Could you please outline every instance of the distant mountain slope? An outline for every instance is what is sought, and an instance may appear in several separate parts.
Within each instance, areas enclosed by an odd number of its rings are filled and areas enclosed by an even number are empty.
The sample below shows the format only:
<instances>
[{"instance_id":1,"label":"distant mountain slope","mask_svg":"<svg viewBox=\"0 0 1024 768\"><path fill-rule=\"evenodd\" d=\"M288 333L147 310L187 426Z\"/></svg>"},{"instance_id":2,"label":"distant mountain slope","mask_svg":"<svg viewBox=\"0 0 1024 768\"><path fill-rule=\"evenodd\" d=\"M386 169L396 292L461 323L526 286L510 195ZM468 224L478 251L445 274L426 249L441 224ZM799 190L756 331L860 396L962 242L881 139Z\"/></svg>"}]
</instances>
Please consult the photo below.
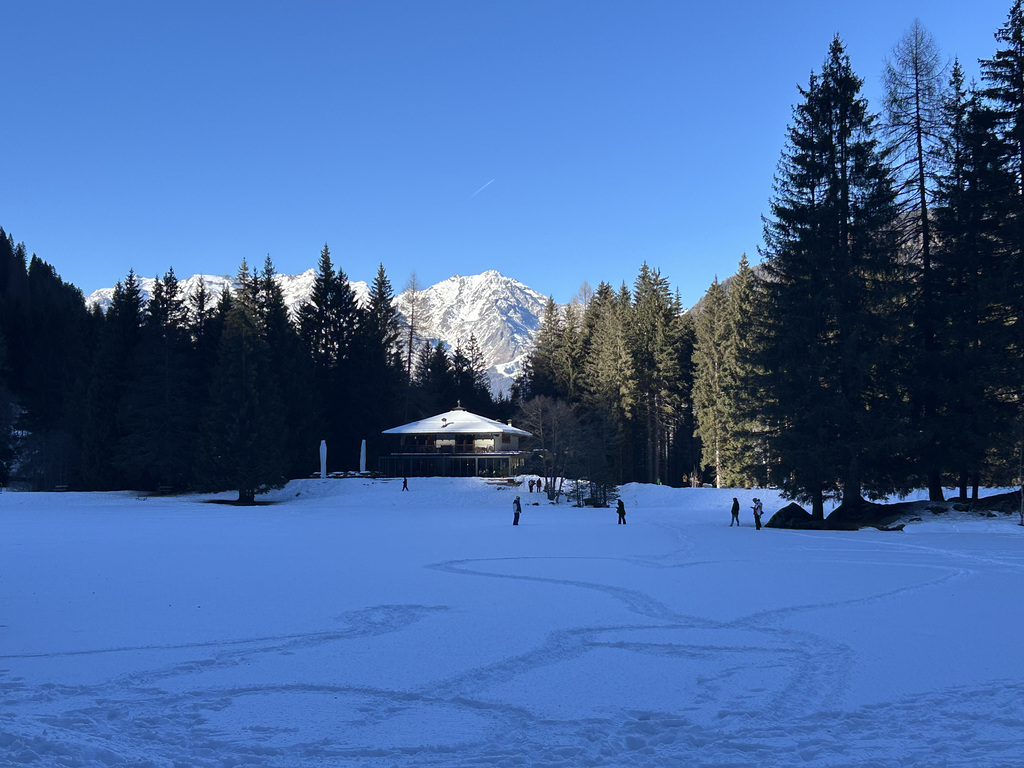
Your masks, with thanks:
<instances>
[{"instance_id":1,"label":"distant mountain slope","mask_svg":"<svg viewBox=\"0 0 1024 768\"><path fill-rule=\"evenodd\" d=\"M488 375L494 394L507 394L513 378L521 369L527 355L532 348L546 301L545 297L522 283L491 270L478 275L453 277L418 292L420 303L418 325L420 339L443 342L451 349L467 342L474 335L488 367ZM293 311L308 299L317 272L311 269L298 275L277 275L286 303ZM202 283L215 299L234 282L231 276L194 275L181 282L183 295L191 294ZM87 299L87 305L109 309L114 288L96 290ZM366 282L349 282L358 298L363 304L368 300L369 290ZM407 293L396 297L396 306L404 319L412 297ZM148 300L155 282L153 278L139 278L144 295Z\"/></svg>"},{"instance_id":2,"label":"distant mountain slope","mask_svg":"<svg viewBox=\"0 0 1024 768\"><path fill-rule=\"evenodd\" d=\"M277 279L282 289L287 307L293 310L309 298L315 276L315 270L311 269L298 275L277 275ZM228 275L204 275L196 274L180 282L182 296L187 296L197 290L200 283L204 284L207 291L216 302L225 288L233 288L234 278ZM114 288L104 288L93 292L86 300L87 306L97 305L105 312L110 306L114 292ZM360 301L366 301L370 290L365 282L349 282ZM154 278L138 277L145 300L149 300L155 282Z\"/></svg>"},{"instance_id":3,"label":"distant mountain slope","mask_svg":"<svg viewBox=\"0 0 1024 768\"><path fill-rule=\"evenodd\" d=\"M468 341L473 334L488 366L488 374L494 394L507 393L513 378L518 373L534 343L546 301L545 297L527 286L494 270L477 275L456 276L420 291L420 336L443 341L452 348ZM396 303L404 318L409 312L410 295L406 293L397 298Z\"/></svg>"}]
</instances>

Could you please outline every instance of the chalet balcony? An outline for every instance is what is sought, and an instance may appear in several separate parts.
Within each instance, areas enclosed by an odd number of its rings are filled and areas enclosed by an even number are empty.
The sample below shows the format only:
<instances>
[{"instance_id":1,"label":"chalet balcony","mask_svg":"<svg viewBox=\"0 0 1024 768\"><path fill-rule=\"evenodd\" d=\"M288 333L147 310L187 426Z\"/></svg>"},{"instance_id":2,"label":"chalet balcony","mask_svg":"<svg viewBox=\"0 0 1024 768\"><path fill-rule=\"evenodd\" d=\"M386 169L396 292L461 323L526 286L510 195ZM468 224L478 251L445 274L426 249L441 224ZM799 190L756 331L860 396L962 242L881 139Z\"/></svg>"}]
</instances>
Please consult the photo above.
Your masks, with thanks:
<instances>
[{"instance_id":1,"label":"chalet balcony","mask_svg":"<svg viewBox=\"0 0 1024 768\"><path fill-rule=\"evenodd\" d=\"M508 447L482 447L471 445L419 446L415 445L399 446L392 455L475 455L498 454L515 454L520 452Z\"/></svg>"}]
</instances>

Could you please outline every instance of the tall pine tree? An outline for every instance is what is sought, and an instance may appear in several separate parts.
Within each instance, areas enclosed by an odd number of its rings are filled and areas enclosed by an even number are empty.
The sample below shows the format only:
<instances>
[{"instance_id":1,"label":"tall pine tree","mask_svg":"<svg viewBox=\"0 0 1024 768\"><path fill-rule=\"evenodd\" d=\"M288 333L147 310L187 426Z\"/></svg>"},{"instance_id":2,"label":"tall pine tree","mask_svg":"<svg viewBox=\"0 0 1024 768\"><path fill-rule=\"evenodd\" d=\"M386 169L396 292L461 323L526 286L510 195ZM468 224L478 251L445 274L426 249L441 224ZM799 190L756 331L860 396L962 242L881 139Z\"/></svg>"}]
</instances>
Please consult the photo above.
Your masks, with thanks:
<instances>
[{"instance_id":1,"label":"tall pine tree","mask_svg":"<svg viewBox=\"0 0 1024 768\"><path fill-rule=\"evenodd\" d=\"M999 339L991 339L1003 353L1005 364L993 384L993 392L999 402L1016 411L1015 421L1020 425L1010 433L1024 436L1024 312L1024 0L1015 0L1002 27L996 32L995 37L1000 46L992 59L981 61L982 77L986 85L984 94L996 117L999 135L1004 144L1003 163L1013 181L1013 189L1008 198L1009 215L1004 221L1001 238L1003 245L999 260L1001 278L998 304L1002 307ZM1018 443L1018 451L1024 452L1024 437Z\"/></svg>"},{"instance_id":2,"label":"tall pine tree","mask_svg":"<svg viewBox=\"0 0 1024 768\"><path fill-rule=\"evenodd\" d=\"M1000 452L1013 418L1013 405L999 395L1007 390L1010 341L1005 314L1007 305L1005 268L1012 245L1005 239L1014 193L1014 179L1004 164L1007 149L998 132L998 115L986 106L979 94L964 91L960 69L956 66L946 110L950 133L944 148L945 169L935 216L938 236L936 279L941 288L940 304L943 327L943 363L932 385L942 394L942 428L933 437L943 455L944 469L958 478L961 496L967 496L967 484L979 482L993 452Z\"/></svg>"},{"instance_id":3,"label":"tall pine tree","mask_svg":"<svg viewBox=\"0 0 1024 768\"><path fill-rule=\"evenodd\" d=\"M201 486L211 490L237 490L239 503L253 503L257 493L283 485L288 479L285 447L280 439L284 430L280 393L271 370L271 353L268 346L261 306L260 277L252 275L244 259L237 275L234 298L226 318L211 388Z\"/></svg>"},{"instance_id":4,"label":"tall pine tree","mask_svg":"<svg viewBox=\"0 0 1024 768\"><path fill-rule=\"evenodd\" d=\"M730 338L728 297L724 288L716 277L701 302L695 321L696 341L693 356L695 371L693 397L698 433L702 447L702 465L714 467L716 488L729 484L730 474L724 455L726 442L732 425L727 400L729 368Z\"/></svg>"},{"instance_id":5,"label":"tall pine tree","mask_svg":"<svg viewBox=\"0 0 1024 768\"><path fill-rule=\"evenodd\" d=\"M875 140L873 121L841 41L834 38L820 75L813 75L796 108L777 176L770 217L765 224L767 308L763 364L768 374L767 422L776 426L773 442L780 482L787 493L811 501L813 517L822 521L825 493L841 487L844 503L853 506L861 499L865 482L879 483L881 457L891 455L890 436L902 433L890 410L893 403L882 375L893 362L894 334L900 327L895 296L886 295L901 288L897 256L895 190Z\"/></svg>"}]
</instances>

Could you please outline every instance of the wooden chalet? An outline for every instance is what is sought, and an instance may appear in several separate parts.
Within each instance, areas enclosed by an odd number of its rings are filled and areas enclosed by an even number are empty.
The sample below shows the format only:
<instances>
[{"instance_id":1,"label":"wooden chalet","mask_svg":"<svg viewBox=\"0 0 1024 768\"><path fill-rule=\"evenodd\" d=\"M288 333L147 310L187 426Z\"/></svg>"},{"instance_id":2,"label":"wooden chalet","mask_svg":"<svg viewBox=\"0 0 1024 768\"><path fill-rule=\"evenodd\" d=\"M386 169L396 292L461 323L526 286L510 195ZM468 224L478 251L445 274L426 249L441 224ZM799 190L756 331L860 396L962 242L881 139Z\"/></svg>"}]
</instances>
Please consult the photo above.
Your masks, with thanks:
<instances>
[{"instance_id":1,"label":"wooden chalet","mask_svg":"<svg viewBox=\"0 0 1024 768\"><path fill-rule=\"evenodd\" d=\"M390 453L379 458L379 470L387 477L474 477L508 477L516 474L525 460L525 452L520 450L520 439L531 436L529 432L498 421L486 418L458 407L451 411L387 430L382 433L390 442Z\"/></svg>"}]
</instances>

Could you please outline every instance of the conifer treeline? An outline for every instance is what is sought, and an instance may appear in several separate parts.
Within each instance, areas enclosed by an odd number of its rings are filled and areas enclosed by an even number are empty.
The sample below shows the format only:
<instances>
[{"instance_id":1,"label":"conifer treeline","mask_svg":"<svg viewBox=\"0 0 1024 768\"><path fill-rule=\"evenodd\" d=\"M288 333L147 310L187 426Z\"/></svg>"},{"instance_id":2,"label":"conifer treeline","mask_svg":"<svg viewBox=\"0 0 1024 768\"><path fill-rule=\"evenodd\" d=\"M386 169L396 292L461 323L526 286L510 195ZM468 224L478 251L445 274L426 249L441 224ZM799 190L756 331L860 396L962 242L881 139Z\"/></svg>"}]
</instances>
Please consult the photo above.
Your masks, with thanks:
<instances>
[{"instance_id":1,"label":"conifer treeline","mask_svg":"<svg viewBox=\"0 0 1024 768\"><path fill-rule=\"evenodd\" d=\"M535 349L512 392L523 426L536 435L535 472L589 479L600 487L630 481L779 485L822 517L824 498L837 494L852 505L866 496L924 486L938 499L946 485L1008 484L1024 473L1024 0L1016 0L996 38L999 50L981 65L983 85L967 85L957 62L947 70L930 35L916 21L895 48L885 74L886 102L882 116L872 115L840 38L834 39L820 69L799 92L765 223L763 265L752 269L744 256L733 279L713 283L697 310L686 313L664 277L644 264L632 288L602 284L561 309L549 300ZM0 231L0 435L0 472L14 467L38 486L237 488L245 499L261 488L310 472L319 438L356 456L358 442L388 426L449 408L457 401L483 414L508 419L510 404L491 401L474 341L450 355L441 344L414 352L414 328L398 329L390 283L381 267L367 307L359 307L325 245L311 302L290 319L269 260L254 274L242 263L234 293L182 296L172 270L160 280L147 304L134 274L118 285L109 312L86 312L81 293Z\"/></svg>"},{"instance_id":2,"label":"conifer treeline","mask_svg":"<svg viewBox=\"0 0 1024 768\"><path fill-rule=\"evenodd\" d=\"M542 446L561 455L560 472L545 466L548 474L587 478L601 486L633 481L679 483L699 465L699 454L694 454L691 358L694 344L691 316L684 313L678 299L660 273L643 264L632 290L623 285L617 292L603 281L594 293L585 287L581 297L560 311L549 298L535 348L513 390L513 401L525 403L523 426L536 434L546 415L552 423L562 423L560 443ZM555 402L570 408L559 414Z\"/></svg>"},{"instance_id":3,"label":"conifer treeline","mask_svg":"<svg viewBox=\"0 0 1024 768\"><path fill-rule=\"evenodd\" d=\"M727 287L715 280L697 310L684 315L661 276L644 266L631 293L602 286L558 314L552 303L522 388L523 396L546 395L570 404L578 421L594 431L579 443L580 472L593 472L586 443L599 433L609 448L601 465L613 478L677 483L699 479L723 485L770 483L811 504L813 516L822 519L824 498L835 495L852 505L874 495L926 486L935 500L954 482L966 497L969 485L1019 483L1024 466L1024 42L1024 13L1018 0L995 38L1001 47L991 60L981 61L984 86L966 87L959 63L944 68L935 42L917 21L895 47L886 71L885 114L872 115L840 38L834 38L822 67L799 92L765 223L764 264L752 270L744 257Z\"/></svg>"},{"instance_id":4,"label":"conifer treeline","mask_svg":"<svg viewBox=\"0 0 1024 768\"><path fill-rule=\"evenodd\" d=\"M87 310L80 290L62 282L54 270L0 230L0 429L0 480L7 483L13 471L21 483L33 488L239 490L240 499L250 501L257 492L318 470L320 439L327 439L331 470L357 468L360 441L367 438L369 466L375 465L381 430L462 401L482 414L508 418L509 403L493 403L479 350L473 338L452 352L423 342L412 367L405 363L392 287L382 265L370 287L368 306L359 306L343 271L334 267L327 245L323 247L310 300L290 317L270 258L255 272L243 261L231 290L214 297L202 287L186 297L172 270L156 281L148 302L134 273L117 283L108 312Z\"/></svg>"}]
</instances>

